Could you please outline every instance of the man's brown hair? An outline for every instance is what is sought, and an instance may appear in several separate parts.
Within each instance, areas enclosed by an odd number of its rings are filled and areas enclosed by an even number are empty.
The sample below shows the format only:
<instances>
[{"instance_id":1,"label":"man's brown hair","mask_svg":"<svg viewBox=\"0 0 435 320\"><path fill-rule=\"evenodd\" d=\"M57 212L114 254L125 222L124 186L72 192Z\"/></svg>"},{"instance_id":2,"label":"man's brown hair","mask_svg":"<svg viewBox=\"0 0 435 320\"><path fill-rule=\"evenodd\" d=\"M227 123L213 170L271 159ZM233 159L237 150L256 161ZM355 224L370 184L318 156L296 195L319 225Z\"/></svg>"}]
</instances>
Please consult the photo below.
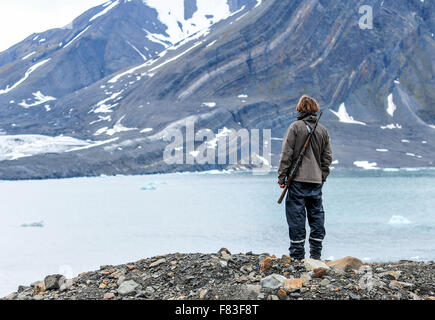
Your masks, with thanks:
<instances>
[{"instance_id":1,"label":"man's brown hair","mask_svg":"<svg viewBox=\"0 0 435 320\"><path fill-rule=\"evenodd\" d=\"M307 95L303 95L300 99L296 109L299 113L316 113L319 111L319 107L317 101Z\"/></svg>"}]
</instances>

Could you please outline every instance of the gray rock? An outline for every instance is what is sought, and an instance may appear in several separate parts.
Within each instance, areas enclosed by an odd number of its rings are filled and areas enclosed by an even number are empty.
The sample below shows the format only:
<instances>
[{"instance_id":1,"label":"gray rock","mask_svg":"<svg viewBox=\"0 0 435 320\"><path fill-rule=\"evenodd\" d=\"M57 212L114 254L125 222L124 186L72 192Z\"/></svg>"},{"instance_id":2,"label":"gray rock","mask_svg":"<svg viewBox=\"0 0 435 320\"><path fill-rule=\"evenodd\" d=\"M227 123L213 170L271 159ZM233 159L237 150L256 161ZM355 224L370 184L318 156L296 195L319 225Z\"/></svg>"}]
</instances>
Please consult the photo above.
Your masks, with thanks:
<instances>
[{"instance_id":1,"label":"gray rock","mask_svg":"<svg viewBox=\"0 0 435 320\"><path fill-rule=\"evenodd\" d=\"M254 285L248 284L250 285L246 285L246 292L248 299L254 299L258 298L261 292L261 285Z\"/></svg>"},{"instance_id":2,"label":"gray rock","mask_svg":"<svg viewBox=\"0 0 435 320\"><path fill-rule=\"evenodd\" d=\"M117 291L119 295L124 296L130 295L135 293L139 291L141 289L141 285L132 280L127 280L129 281L124 281L120 286Z\"/></svg>"},{"instance_id":3,"label":"gray rock","mask_svg":"<svg viewBox=\"0 0 435 320\"><path fill-rule=\"evenodd\" d=\"M303 260L305 268L309 271L311 271L318 268L330 269L323 261L319 260L311 259L312 258L307 258Z\"/></svg>"},{"instance_id":4,"label":"gray rock","mask_svg":"<svg viewBox=\"0 0 435 320\"><path fill-rule=\"evenodd\" d=\"M126 276L123 275L119 276L119 277L117 281L117 285L120 286L123 282L127 280Z\"/></svg>"},{"instance_id":5,"label":"gray rock","mask_svg":"<svg viewBox=\"0 0 435 320\"><path fill-rule=\"evenodd\" d=\"M325 287L329 285L330 284L330 280L328 279L323 279L320 283L321 286L325 286Z\"/></svg>"},{"instance_id":6,"label":"gray rock","mask_svg":"<svg viewBox=\"0 0 435 320\"><path fill-rule=\"evenodd\" d=\"M283 286L286 279L287 278L283 276L278 274L273 274L261 279L260 284L263 288L274 289L275 289L279 288Z\"/></svg>"},{"instance_id":7,"label":"gray rock","mask_svg":"<svg viewBox=\"0 0 435 320\"><path fill-rule=\"evenodd\" d=\"M44 282L46 291L47 290L56 290L60 289L61 285L66 281L66 278L62 275L57 274L55 275L50 275L46 277L45 276Z\"/></svg>"},{"instance_id":8,"label":"gray rock","mask_svg":"<svg viewBox=\"0 0 435 320\"><path fill-rule=\"evenodd\" d=\"M73 280L71 279L69 279L65 281L60 287L59 291L62 292L66 291L71 289L73 285Z\"/></svg>"},{"instance_id":9,"label":"gray rock","mask_svg":"<svg viewBox=\"0 0 435 320\"><path fill-rule=\"evenodd\" d=\"M149 296L155 293L155 290L152 286L148 286L145 290L145 294Z\"/></svg>"}]
</instances>

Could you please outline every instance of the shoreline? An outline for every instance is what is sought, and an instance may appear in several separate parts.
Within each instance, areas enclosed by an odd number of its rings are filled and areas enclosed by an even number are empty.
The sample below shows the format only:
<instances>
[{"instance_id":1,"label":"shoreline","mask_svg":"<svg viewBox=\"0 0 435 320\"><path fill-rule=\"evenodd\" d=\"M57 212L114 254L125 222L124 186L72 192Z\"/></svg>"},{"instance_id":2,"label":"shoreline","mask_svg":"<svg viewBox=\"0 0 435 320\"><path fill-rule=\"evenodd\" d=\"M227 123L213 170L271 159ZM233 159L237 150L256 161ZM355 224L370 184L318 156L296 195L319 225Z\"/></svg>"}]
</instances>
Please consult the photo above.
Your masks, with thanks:
<instances>
[{"instance_id":1,"label":"shoreline","mask_svg":"<svg viewBox=\"0 0 435 320\"><path fill-rule=\"evenodd\" d=\"M97 175L79 175L51 178L34 178L12 179L0 179L0 182L39 181L64 180L73 179L103 178L130 177L162 175L162 176L176 174L180 175L197 174L221 175L224 174L235 174L240 173L247 174L252 173L252 169L238 169L240 170L232 169L229 170L225 169L221 170L217 169L212 170L196 171L161 172L129 174L121 174L107 175L103 174ZM376 168L344 167L331 167L331 171L342 171L346 170L354 172L375 173L381 171L386 173L409 172L415 172L429 170L435 170L435 166L430 166L428 167L394 167ZM266 175L277 171L278 167L271 167L270 171Z\"/></svg>"},{"instance_id":2,"label":"shoreline","mask_svg":"<svg viewBox=\"0 0 435 320\"><path fill-rule=\"evenodd\" d=\"M348 257L333 261L324 261L308 259L301 261L294 260L286 255L279 257L265 253L260 254L248 253L232 254L224 248L213 254L182 254L178 253L158 256L116 266L110 265L101 266L99 270L84 272L72 279L66 279L61 275L50 275L29 285L19 286L17 290L1 300L234 300L435 300L435 262L402 260L395 262L381 262L365 263L355 257Z\"/></svg>"}]
</instances>

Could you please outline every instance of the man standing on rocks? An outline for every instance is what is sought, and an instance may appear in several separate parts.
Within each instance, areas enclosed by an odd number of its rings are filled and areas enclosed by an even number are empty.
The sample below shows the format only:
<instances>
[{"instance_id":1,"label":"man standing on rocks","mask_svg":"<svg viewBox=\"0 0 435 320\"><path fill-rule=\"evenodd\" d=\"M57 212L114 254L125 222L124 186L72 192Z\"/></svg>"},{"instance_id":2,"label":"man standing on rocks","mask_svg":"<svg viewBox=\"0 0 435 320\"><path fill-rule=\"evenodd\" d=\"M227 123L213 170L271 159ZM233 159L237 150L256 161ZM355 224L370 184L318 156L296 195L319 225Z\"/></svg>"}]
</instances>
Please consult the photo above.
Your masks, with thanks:
<instances>
[{"instance_id":1,"label":"man standing on rocks","mask_svg":"<svg viewBox=\"0 0 435 320\"><path fill-rule=\"evenodd\" d=\"M289 183L286 201L286 218L289 226L290 244L290 256L295 259L305 259L305 244L306 232L305 227L307 215L310 228L310 258L321 259L322 243L325 236L324 219L324 212L322 202L322 187L328 176L330 171L329 167L332 161L332 154L329 135L325 127L319 124L313 134L301 164L293 180ZM285 188L289 174L299 155L307 139L317 120L318 104L316 100L304 94L300 99L296 109L298 113L297 120L290 125L284 137L282 152L278 173L278 182L281 188Z\"/></svg>"}]
</instances>

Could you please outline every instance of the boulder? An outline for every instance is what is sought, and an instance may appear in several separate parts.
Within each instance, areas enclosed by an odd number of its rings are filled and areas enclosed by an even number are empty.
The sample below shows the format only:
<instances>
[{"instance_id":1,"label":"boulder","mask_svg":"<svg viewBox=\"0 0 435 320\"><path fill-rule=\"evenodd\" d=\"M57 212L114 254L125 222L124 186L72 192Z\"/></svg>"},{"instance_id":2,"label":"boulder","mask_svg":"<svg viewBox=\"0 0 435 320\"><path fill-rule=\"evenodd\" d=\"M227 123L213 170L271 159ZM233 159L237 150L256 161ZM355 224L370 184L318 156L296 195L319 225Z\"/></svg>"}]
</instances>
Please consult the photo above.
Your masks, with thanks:
<instances>
[{"instance_id":1,"label":"boulder","mask_svg":"<svg viewBox=\"0 0 435 320\"><path fill-rule=\"evenodd\" d=\"M66 281L66 279L63 275L57 274L55 275L50 275L46 277L45 276L44 282L46 291L47 290L56 290L60 289L61 285Z\"/></svg>"},{"instance_id":2,"label":"boulder","mask_svg":"<svg viewBox=\"0 0 435 320\"><path fill-rule=\"evenodd\" d=\"M73 280L69 279L70 280L67 280L61 285L59 290L62 292L66 291L72 288L73 284Z\"/></svg>"},{"instance_id":3,"label":"boulder","mask_svg":"<svg viewBox=\"0 0 435 320\"><path fill-rule=\"evenodd\" d=\"M302 288L302 287L304 280L305 279L299 278L292 278L285 280L284 287L284 289L290 292L292 292L298 289Z\"/></svg>"},{"instance_id":4,"label":"boulder","mask_svg":"<svg viewBox=\"0 0 435 320\"><path fill-rule=\"evenodd\" d=\"M327 269L325 268L317 268L313 270L313 278L322 278L326 275L327 271Z\"/></svg>"},{"instance_id":5,"label":"boulder","mask_svg":"<svg viewBox=\"0 0 435 320\"><path fill-rule=\"evenodd\" d=\"M330 267L335 267L341 270L345 271L352 270L356 270L360 269L361 266L363 266L363 262L360 260L354 257L349 256L338 260L325 262Z\"/></svg>"},{"instance_id":6,"label":"boulder","mask_svg":"<svg viewBox=\"0 0 435 320\"><path fill-rule=\"evenodd\" d=\"M329 269L329 266L324 263L323 261L309 258L307 258L303 260L305 268L309 271L320 268Z\"/></svg>"},{"instance_id":7,"label":"boulder","mask_svg":"<svg viewBox=\"0 0 435 320\"><path fill-rule=\"evenodd\" d=\"M257 299L261 292L261 287L260 285L256 285L248 284L250 285L246 285L246 292L248 299Z\"/></svg>"},{"instance_id":8,"label":"boulder","mask_svg":"<svg viewBox=\"0 0 435 320\"><path fill-rule=\"evenodd\" d=\"M263 288L276 289L277 289L283 286L286 279L284 276L277 274L272 274L260 280L260 284Z\"/></svg>"},{"instance_id":9,"label":"boulder","mask_svg":"<svg viewBox=\"0 0 435 320\"><path fill-rule=\"evenodd\" d=\"M103 298L105 300L109 300L115 298L115 294L110 292L111 293L106 293Z\"/></svg>"},{"instance_id":10,"label":"boulder","mask_svg":"<svg viewBox=\"0 0 435 320\"><path fill-rule=\"evenodd\" d=\"M289 255L282 255L281 259L281 263L285 265L287 264L291 264L291 259Z\"/></svg>"},{"instance_id":11,"label":"boulder","mask_svg":"<svg viewBox=\"0 0 435 320\"><path fill-rule=\"evenodd\" d=\"M263 261L260 266L260 272L263 273L264 273L270 268L272 259L271 257L265 257Z\"/></svg>"},{"instance_id":12,"label":"boulder","mask_svg":"<svg viewBox=\"0 0 435 320\"><path fill-rule=\"evenodd\" d=\"M128 280L123 282L118 289L118 294L120 294L122 296L130 295L135 293L141 289L141 285L132 280Z\"/></svg>"}]
</instances>

